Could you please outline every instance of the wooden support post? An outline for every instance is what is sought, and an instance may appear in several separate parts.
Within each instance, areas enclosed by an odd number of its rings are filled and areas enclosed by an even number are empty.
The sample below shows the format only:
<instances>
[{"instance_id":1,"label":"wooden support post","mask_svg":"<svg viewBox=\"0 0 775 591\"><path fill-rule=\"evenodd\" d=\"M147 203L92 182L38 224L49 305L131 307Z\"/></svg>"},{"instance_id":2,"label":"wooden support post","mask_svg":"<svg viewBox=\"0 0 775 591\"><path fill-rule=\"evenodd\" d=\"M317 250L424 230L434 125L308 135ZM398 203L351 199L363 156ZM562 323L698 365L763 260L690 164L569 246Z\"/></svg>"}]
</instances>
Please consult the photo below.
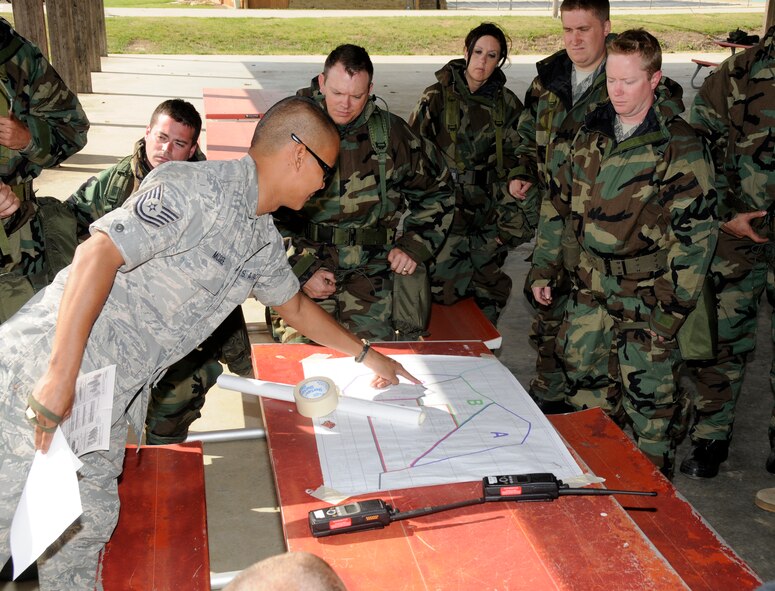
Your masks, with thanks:
<instances>
[{"instance_id":1,"label":"wooden support post","mask_svg":"<svg viewBox=\"0 0 775 591\"><path fill-rule=\"evenodd\" d=\"M90 23L85 19L84 8L84 3L80 0L70 0L71 14L74 25L73 29L69 33L73 38L73 45L75 52L72 57L76 63L76 81L77 92L92 93L89 48L86 38L91 36Z\"/></svg>"},{"instance_id":2,"label":"wooden support post","mask_svg":"<svg viewBox=\"0 0 775 591\"><path fill-rule=\"evenodd\" d=\"M87 34L79 36L79 40L76 44L80 56L84 57L85 65L85 72L80 73L88 79L89 91L91 93L91 78L90 73L101 70L100 58L97 39L93 32L96 31L96 15L91 0L80 0L73 3L74 16L75 22L80 24L80 30L86 32Z\"/></svg>"},{"instance_id":3,"label":"wooden support post","mask_svg":"<svg viewBox=\"0 0 775 591\"><path fill-rule=\"evenodd\" d=\"M50 51L52 63L63 80L73 92L90 92L90 90L83 90L79 76L79 71L83 66L79 61L76 45L76 25L73 13L73 0L47 0L47 12L51 44Z\"/></svg>"},{"instance_id":4,"label":"wooden support post","mask_svg":"<svg viewBox=\"0 0 775 591\"><path fill-rule=\"evenodd\" d=\"M89 0L94 6L96 25L94 31L98 44L99 55L103 57L107 57L107 42L105 17L104 0Z\"/></svg>"},{"instance_id":5,"label":"wooden support post","mask_svg":"<svg viewBox=\"0 0 775 591\"><path fill-rule=\"evenodd\" d=\"M43 7L43 0L15 0L12 5L13 16L14 20L14 29L20 34L38 46L44 56L48 58L48 45L44 12Z\"/></svg>"},{"instance_id":6,"label":"wooden support post","mask_svg":"<svg viewBox=\"0 0 775 591\"><path fill-rule=\"evenodd\" d=\"M764 33L766 33L775 23L775 0L767 0L766 8L765 12Z\"/></svg>"},{"instance_id":7,"label":"wooden support post","mask_svg":"<svg viewBox=\"0 0 775 591\"><path fill-rule=\"evenodd\" d=\"M74 37L72 33L74 26L71 9L70 0L49 0L47 4L47 12L51 42L50 51L51 61L62 79L72 91L77 92L77 84L76 65L74 59L75 52L74 45Z\"/></svg>"}]
</instances>

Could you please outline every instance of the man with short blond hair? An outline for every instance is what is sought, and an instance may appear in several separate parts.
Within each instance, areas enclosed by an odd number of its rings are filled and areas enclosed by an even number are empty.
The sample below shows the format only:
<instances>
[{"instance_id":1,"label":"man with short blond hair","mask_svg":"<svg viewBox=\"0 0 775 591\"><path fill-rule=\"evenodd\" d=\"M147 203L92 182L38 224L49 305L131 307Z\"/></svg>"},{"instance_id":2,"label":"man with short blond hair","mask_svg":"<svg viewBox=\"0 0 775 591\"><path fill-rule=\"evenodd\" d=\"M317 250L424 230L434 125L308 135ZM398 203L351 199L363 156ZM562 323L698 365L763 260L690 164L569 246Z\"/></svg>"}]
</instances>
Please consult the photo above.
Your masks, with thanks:
<instances>
[{"instance_id":1,"label":"man with short blond hair","mask_svg":"<svg viewBox=\"0 0 775 591\"><path fill-rule=\"evenodd\" d=\"M557 189L543 204L531 273L533 297L542 305L551 304L558 267L563 264L572 283L559 336L572 404L577 395L583 400L607 399L622 407L633 429L638 448L669 478L673 474L676 439L682 424L682 410L677 389L679 368L683 360L677 342L677 332L697 303L715 245L717 232L712 167L703 143L680 115L683 110L680 86L661 75L661 50L657 40L644 30L628 30L609 42L606 72L607 99L587 114L569 152L571 158L560 170Z\"/></svg>"}]
</instances>

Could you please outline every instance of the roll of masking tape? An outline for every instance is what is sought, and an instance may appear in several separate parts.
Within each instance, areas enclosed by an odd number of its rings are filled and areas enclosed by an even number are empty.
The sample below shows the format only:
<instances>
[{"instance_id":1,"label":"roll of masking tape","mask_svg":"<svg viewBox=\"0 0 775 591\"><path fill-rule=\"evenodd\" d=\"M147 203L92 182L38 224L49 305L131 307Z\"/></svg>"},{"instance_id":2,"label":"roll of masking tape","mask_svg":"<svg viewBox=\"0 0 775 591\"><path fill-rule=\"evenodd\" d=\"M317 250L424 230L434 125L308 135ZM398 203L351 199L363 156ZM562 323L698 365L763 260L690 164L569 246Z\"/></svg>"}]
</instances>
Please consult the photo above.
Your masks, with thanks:
<instances>
[{"instance_id":1,"label":"roll of masking tape","mask_svg":"<svg viewBox=\"0 0 775 591\"><path fill-rule=\"evenodd\" d=\"M310 377L300 382L294 389L294 399L296 403L298 412L303 416L310 418L315 418L327 415L336 409L339 399L339 389L332 380L326 377Z\"/></svg>"}]
</instances>

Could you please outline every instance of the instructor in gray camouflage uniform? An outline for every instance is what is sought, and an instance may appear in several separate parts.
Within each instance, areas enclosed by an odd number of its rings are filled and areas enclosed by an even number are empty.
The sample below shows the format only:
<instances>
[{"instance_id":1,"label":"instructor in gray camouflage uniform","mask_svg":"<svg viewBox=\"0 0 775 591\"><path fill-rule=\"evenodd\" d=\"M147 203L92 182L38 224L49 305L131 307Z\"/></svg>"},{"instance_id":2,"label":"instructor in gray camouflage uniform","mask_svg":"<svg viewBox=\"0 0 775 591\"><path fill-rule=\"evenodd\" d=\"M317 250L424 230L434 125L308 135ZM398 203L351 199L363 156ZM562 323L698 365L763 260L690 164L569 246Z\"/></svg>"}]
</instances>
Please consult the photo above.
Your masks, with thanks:
<instances>
[{"instance_id":1,"label":"instructor in gray camouflage uniform","mask_svg":"<svg viewBox=\"0 0 775 591\"><path fill-rule=\"evenodd\" d=\"M440 248L452 220L454 201L448 169L438 148L415 134L403 119L378 107L372 93L373 66L366 49L350 44L337 47L326 59L323 73L313 79L310 88L300 90L297 94L313 97L337 124L341 140L338 170L323 194L297 213L284 210L275 216L283 235L289 237L291 262L306 294L316 300L341 323L362 338L385 340L417 338L421 332L400 325L393 313L394 279L398 273L407 276L425 271L424 265ZM274 332L285 341L293 340L293 334L281 328Z\"/></svg>"},{"instance_id":2,"label":"instructor in gray camouflage uniform","mask_svg":"<svg viewBox=\"0 0 775 591\"><path fill-rule=\"evenodd\" d=\"M109 450L82 454L79 485L84 513L41 556L38 563L42 591L101 588L98 567L99 553L111 535L118 518L117 480L120 476L129 422L138 433L144 422L150 387L168 367L204 340L251 293L275 308L287 321L314 340L355 357L376 372L374 387L397 384L399 375L418 383L400 364L369 349L301 293L270 214L281 205L298 210L319 190L339 151L337 129L315 104L296 97L282 100L269 111L257 126L248 155L240 160L196 163L174 162L151 171L136 194L121 207L91 224L92 237L78 247L73 264L33 299L29 306L0 328L0 342L4 343L0 365L0 562L8 558L11 521L36 449L48 451L56 424L71 410L77 375L113 364L117 366Z\"/></svg>"},{"instance_id":3,"label":"instructor in gray camouflage uniform","mask_svg":"<svg viewBox=\"0 0 775 591\"><path fill-rule=\"evenodd\" d=\"M38 290L47 284L64 263L44 257L44 217L37 214L40 208L59 208L60 202L50 197L36 199L33 192L33 179L39 176L43 169L55 166L83 148L86 144L89 122L76 96L65 84L37 47L14 31L7 21L0 17L0 194L13 193L17 208L14 213L3 219L0 228L0 324L10 317Z\"/></svg>"}]
</instances>

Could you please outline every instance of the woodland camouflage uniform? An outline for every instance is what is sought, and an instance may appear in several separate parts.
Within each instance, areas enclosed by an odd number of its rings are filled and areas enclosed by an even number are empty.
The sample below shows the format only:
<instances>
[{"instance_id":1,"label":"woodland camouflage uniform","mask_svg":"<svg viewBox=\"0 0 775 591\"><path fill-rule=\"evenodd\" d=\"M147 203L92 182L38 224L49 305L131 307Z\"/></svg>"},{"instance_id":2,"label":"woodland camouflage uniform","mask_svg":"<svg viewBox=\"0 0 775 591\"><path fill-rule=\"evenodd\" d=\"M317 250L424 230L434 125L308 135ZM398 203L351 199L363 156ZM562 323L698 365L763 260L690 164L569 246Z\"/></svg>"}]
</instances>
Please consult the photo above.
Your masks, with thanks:
<instances>
[{"instance_id":1,"label":"woodland camouflage uniform","mask_svg":"<svg viewBox=\"0 0 775 591\"><path fill-rule=\"evenodd\" d=\"M0 324L12 315L37 291L49 283L58 270L65 266L59 252L54 249L44 257L47 223L61 213L61 202L49 197L34 198L32 183L43 169L53 167L83 148L86 143L89 122L76 96L68 88L37 47L16 33L7 21L0 17L0 115L6 116L10 113L30 130L30 144L20 151L0 146L0 181L11 186L22 202L21 207L0 225ZM70 245L63 247L71 257L75 247L74 234L69 237Z\"/></svg>"},{"instance_id":2,"label":"woodland camouflage uniform","mask_svg":"<svg viewBox=\"0 0 775 591\"><path fill-rule=\"evenodd\" d=\"M296 213L284 208L275 213L277 227L289 241L290 262L302 285L319 269L324 268L336 275L337 289L333 297L316 301L339 322L362 339L395 340L396 334L392 321L392 304L393 274L386 256L394 246L400 248L420 264L425 263L438 251L446 235L452 219L454 203L449 172L437 147L417 136L400 117L389 113L389 132L386 160L385 199L381 198L378 158L369 135L369 119L383 116L372 97L354 122L338 126L341 141L336 173L328 187ZM300 339L296 332L273 317L275 336L285 342ZM315 77L310 88L299 90L298 95L311 97L326 107Z\"/></svg>"},{"instance_id":3,"label":"woodland camouflage uniform","mask_svg":"<svg viewBox=\"0 0 775 591\"><path fill-rule=\"evenodd\" d=\"M577 409L596 405L605 398L615 414L620 403L632 423L638 446L654 463L669 472L674 462L674 438L683 418L677 395L678 370L681 359L675 335L698 298L716 242L715 197L710 160L701 141L679 115L683 110L680 86L666 78L655 88L656 100L645 119L629 138L618 144L614 134L615 111L609 101L600 105L587 117L572 146L570 165L562 167L558 193L542 203L538 241L531 271L532 287L552 285L560 265L569 266L573 286L559 338L571 390L569 400ZM648 334L649 329L665 339L662 343Z\"/></svg>"},{"instance_id":4,"label":"woodland camouflage uniform","mask_svg":"<svg viewBox=\"0 0 775 591\"><path fill-rule=\"evenodd\" d=\"M717 359L709 363L693 364L696 373L698 396L695 402L698 421L692 432L692 439L727 440L731 437L736 402L740 394L747 357L755 348L758 309L762 294L766 292L769 302L775 306L775 253L773 223L775 216L775 53L775 26L767 32L760 43L727 59L706 80L695 99L689 121L707 138L714 159L721 224L740 213L766 210L769 216L752 224L757 232L771 241L766 244L757 244L747 238L739 239L720 231L718 247L710 270L719 299L718 331L719 347ZM771 445L775 448L775 409L769 427ZM771 388L775 394L775 359L770 370ZM775 339L775 315L772 324Z\"/></svg>"},{"instance_id":5,"label":"woodland camouflage uniform","mask_svg":"<svg viewBox=\"0 0 775 591\"><path fill-rule=\"evenodd\" d=\"M431 270L432 288L435 302L451 304L465 297L473 296L478 305L492 322L496 322L511 293L511 279L502 269L509 249L530 240L533 233L519 202L511 197L507 190L506 173L515 163L515 149L519 139L516 133L516 122L523 106L514 93L505 87L506 78L500 68L496 68L492 75L476 93L471 93L465 80L466 60L454 59L436 73L437 83L427 88L409 119L409 124L419 135L436 143L441 149L453 176L456 195L456 207L450 233Z\"/></svg>"},{"instance_id":6,"label":"woodland camouflage uniform","mask_svg":"<svg viewBox=\"0 0 775 591\"><path fill-rule=\"evenodd\" d=\"M574 103L571 81L573 64L564 49L535 64L538 72L525 97L525 107L520 116L518 124L519 143L516 149L517 165L509 174L510 179L519 178L533 183L524 206L537 221L541 202L548 199L553 179L557 177L558 169L567 158L568 147L578 131L586 115L599 103L607 99L604 61L594 75L591 85ZM559 269L553 288L553 302L548 306L539 305L534 299L527 279L524 292L535 311L529 337L537 348L536 375L529 387L530 394L538 400L563 401L568 391L562 363L558 356L556 342L571 285L564 269Z\"/></svg>"},{"instance_id":7,"label":"woodland camouflage uniform","mask_svg":"<svg viewBox=\"0 0 775 591\"><path fill-rule=\"evenodd\" d=\"M205 342L171 366L152 390L146 422L146 443L151 444L177 443L185 440L190 424L199 417L206 393L216 382L217 378L223 371L219 358L227 363L231 371L241 375L252 376L249 339L241 307L237 307ZM93 222L122 205L138 188L151 169L146 155L144 138L136 142L133 153L84 183L66 202L76 218L79 237L85 239L89 234L89 227ZM205 157L198 148L189 162L203 161Z\"/></svg>"}]
</instances>

